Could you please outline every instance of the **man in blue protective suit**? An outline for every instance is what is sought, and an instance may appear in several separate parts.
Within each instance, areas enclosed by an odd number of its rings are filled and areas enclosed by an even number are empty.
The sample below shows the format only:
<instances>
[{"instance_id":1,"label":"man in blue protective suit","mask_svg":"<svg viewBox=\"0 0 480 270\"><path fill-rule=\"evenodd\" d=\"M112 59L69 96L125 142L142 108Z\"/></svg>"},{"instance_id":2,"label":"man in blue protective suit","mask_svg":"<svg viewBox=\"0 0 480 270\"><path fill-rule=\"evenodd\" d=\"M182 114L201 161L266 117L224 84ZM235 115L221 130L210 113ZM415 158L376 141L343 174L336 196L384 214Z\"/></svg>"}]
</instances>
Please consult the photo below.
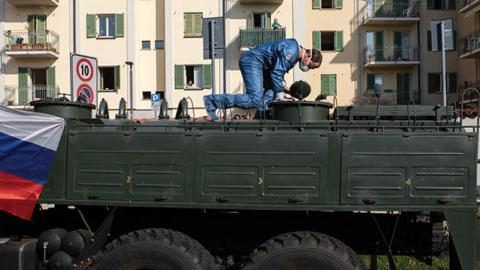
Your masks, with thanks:
<instances>
[{"instance_id":1,"label":"man in blue protective suit","mask_svg":"<svg viewBox=\"0 0 480 270\"><path fill-rule=\"evenodd\" d=\"M301 70L305 72L320 67L322 60L322 55L320 51L313 49L311 50L301 47L295 39L286 39L265 44L252 49L241 57L239 63L246 90L246 94L226 94L208 95L204 96L204 101L207 112L209 116L212 120L218 120L216 113L216 109L225 109L235 107L245 109L255 108L261 112L266 110L269 103L275 99L282 100L287 100L289 89L284 84L284 76L289 71L298 63Z\"/></svg>"}]
</instances>

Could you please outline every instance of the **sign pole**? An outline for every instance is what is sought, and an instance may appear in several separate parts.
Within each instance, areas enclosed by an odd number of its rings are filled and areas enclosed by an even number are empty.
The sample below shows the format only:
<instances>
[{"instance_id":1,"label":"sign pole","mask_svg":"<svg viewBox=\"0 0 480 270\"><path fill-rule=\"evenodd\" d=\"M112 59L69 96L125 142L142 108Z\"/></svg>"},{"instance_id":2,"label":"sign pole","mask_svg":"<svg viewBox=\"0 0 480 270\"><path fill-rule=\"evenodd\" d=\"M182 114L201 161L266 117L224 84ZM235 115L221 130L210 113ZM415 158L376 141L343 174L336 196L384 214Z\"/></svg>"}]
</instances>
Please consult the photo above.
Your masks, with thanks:
<instances>
[{"instance_id":1,"label":"sign pole","mask_svg":"<svg viewBox=\"0 0 480 270\"><path fill-rule=\"evenodd\" d=\"M216 89L215 70L215 47L215 20L212 20L210 23L211 41L211 47L212 71L212 94L216 94Z\"/></svg>"},{"instance_id":2,"label":"sign pole","mask_svg":"<svg viewBox=\"0 0 480 270\"><path fill-rule=\"evenodd\" d=\"M443 106L447 106L447 87L446 68L446 49L445 30L445 21L441 21L441 34L442 64L442 84L443 102Z\"/></svg>"}]
</instances>

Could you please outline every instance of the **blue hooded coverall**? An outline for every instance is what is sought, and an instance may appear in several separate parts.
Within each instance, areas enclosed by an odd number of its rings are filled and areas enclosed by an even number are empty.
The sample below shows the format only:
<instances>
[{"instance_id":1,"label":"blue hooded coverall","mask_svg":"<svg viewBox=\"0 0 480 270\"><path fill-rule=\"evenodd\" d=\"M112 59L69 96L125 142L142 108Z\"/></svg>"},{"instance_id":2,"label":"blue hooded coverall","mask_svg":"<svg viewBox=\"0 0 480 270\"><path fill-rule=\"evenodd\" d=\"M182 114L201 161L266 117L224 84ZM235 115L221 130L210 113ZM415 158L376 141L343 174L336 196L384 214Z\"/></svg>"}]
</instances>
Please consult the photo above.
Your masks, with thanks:
<instances>
[{"instance_id":1,"label":"blue hooded coverall","mask_svg":"<svg viewBox=\"0 0 480 270\"><path fill-rule=\"evenodd\" d=\"M300 49L298 42L294 38L267 43L252 49L241 57L239 63L246 90L246 94L226 94L208 95L204 96L204 101L207 112L213 120L219 120L215 113L216 109L225 109L235 107L244 109L255 108L260 111L266 110L267 106L274 98L276 94L284 91L284 87L283 83L285 74L296 65Z\"/></svg>"}]
</instances>

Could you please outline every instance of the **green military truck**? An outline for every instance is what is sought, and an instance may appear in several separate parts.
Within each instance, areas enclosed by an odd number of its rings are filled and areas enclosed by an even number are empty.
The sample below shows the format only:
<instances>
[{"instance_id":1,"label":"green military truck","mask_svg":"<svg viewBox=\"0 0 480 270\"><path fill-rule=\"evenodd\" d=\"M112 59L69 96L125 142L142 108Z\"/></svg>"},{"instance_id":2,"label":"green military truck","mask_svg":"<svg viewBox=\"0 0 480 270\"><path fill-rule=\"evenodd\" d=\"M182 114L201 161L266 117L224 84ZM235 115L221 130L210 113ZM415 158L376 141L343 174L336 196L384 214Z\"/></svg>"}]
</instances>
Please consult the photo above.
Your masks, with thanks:
<instances>
[{"instance_id":1,"label":"green military truck","mask_svg":"<svg viewBox=\"0 0 480 270\"><path fill-rule=\"evenodd\" d=\"M175 120L153 120L140 123L125 118L123 111L114 119L106 119L105 106L92 118L92 106L68 101L43 101L33 104L36 111L64 117L66 125L49 178L31 222L25 222L3 214L1 223L0 269L40 269L205 270L221 269L270 270L353 270L366 269L359 255L371 256L371 269L376 269L376 256L387 256L391 269L396 269L393 256L411 256L429 264L433 257L449 255L450 270L474 270L479 257L476 188L478 126L467 131L455 117L453 107L406 106L336 107L330 116L331 104L324 102L274 102L271 119L249 120L198 121L179 114Z\"/></svg>"}]
</instances>

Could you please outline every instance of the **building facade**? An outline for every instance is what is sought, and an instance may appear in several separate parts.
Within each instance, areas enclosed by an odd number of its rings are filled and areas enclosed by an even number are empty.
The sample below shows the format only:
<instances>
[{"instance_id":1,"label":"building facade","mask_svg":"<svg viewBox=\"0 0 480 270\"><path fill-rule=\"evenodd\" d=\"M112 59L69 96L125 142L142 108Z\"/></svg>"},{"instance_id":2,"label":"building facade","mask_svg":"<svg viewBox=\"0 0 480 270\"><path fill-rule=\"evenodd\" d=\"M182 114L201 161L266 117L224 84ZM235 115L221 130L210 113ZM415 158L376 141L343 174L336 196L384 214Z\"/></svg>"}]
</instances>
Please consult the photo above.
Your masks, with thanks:
<instances>
[{"instance_id":1,"label":"building facade","mask_svg":"<svg viewBox=\"0 0 480 270\"><path fill-rule=\"evenodd\" d=\"M296 38L302 46L321 50L324 58L321 68L303 74L297 67L286 76L287 86L297 80L307 80L314 90L308 99L312 100L320 94L326 94L328 100L339 105L376 103L376 97L381 97L385 104L442 104L441 53L432 50L431 21L451 19L453 23L453 37L457 41L454 49L447 52L447 86L449 103L457 101L459 90L471 86L478 86L480 45L477 47L480 3L476 0L217 0L198 0L168 1L160 0L116 1L114 6L107 0L0 0L0 29L5 37L0 42L2 48L0 86L0 103L23 106L36 99L54 97L61 93L70 94L70 54L75 53L96 57L98 61L98 100L106 99L112 112L117 110L120 99L124 99L135 108L133 115L137 117L152 117L151 95L158 93L168 101L172 116L181 98L188 97L197 117L204 115L202 96L213 93L241 93L245 92L238 62L243 53L265 42L286 38ZM224 45L226 57L219 56L214 62L204 54L204 36L209 34L203 23L208 19L225 17L225 37L219 37ZM133 88L133 97L129 96L131 84Z\"/></svg>"}]
</instances>

